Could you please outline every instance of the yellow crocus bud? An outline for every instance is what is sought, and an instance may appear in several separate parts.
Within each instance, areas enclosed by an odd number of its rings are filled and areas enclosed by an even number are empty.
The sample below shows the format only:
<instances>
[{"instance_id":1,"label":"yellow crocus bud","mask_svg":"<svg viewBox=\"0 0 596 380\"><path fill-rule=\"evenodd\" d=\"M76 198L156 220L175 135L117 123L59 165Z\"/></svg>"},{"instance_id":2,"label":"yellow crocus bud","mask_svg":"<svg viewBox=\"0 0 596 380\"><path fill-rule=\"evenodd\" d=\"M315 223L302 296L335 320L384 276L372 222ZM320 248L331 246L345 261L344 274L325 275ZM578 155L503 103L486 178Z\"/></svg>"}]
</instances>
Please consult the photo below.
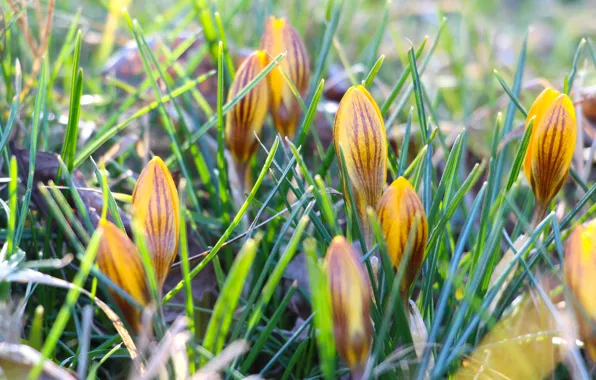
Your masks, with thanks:
<instances>
[{"instance_id":1,"label":"yellow crocus bud","mask_svg":"<svg viewBox=\"0 0 596 380\"><path fill-rule=\"evenodd\" d=\"M310 75L309 58L304 44L301 38L294 28L284 19L271 16L266 24L264 33L261 40L261 48L268 53L271 57L275 57L281 53L287 52L278 67L271 71L268 77L271 97L270 109L277 131L284 137L294 138L301 113L300 105L290 86L286 81L284 74L293 84L300 95L304 97L308 89Z\"/></svg>"},{"instance_id":2,"label":"yellow crocus bud","mask_svg":"<svg viewBox=\"0 0 596 380\"><path fill-rule=\"evenodd\" d=\"M577 226L568 239L565 251L565 277L578 305L583 310L577 310L575 314L579 320L580 332L581 336L585 343L586 350L593 361L596 361L596 331L593 330L593 326L596 326L596 297L594 292L596 288L596 219L585 226Z\"/></svg>"},{"instance_id":3,"label":"yellow crocus bud","mask_svg":"<svg viewBox=\"0 0 596 380\"><path fill-rule=\"evenodd\" d=\"M144 229L148 248L152 258L159 286L162 287L178 249L179 229L179 202L177 189L170 173L162 159L158 157L154 157L143 170L139 176L132 194L133 216Z\"/></svg>"},{"instance_id":4,"label":"yellow crocus bud","mask_svg":"<svg viewBox=\"0 0 596 380\"><path fill-rule=\"evenodd\" d=\"M140 254L136 246L125 233L112 223L106 220L101 220L98 226L104 230L97 254L97 264L101 272L128 294L142 306L147 306L150 299L146 275ZM112 289L109 290L132 328L137 332L140 325L140 310L134 306Z\"/></svg>"},{"instance_id":5,"label":"yellow crocus bud","mask_svg":"<svg viewBox=\"0 0 596 380\"><path fill-rule=\"evenodd\" d=\"M387 245L387 252L394 267L398 269L406 249L410 232L415 227L412 243L412 249L401 288L403 296L407 297L408 292L415 279L423 261L428 235L428 224L423 206L415 190L405 177L399 177L385 190L378 204L377 214Z\"/></svg>"},{"instance_id":6,"label":"yellow crocus bud","mask_svg":"<svg viewBox=\"0 0 596 380\"><path fill-rule=\"evenodd\" d=\"M336 236L332 241L327 251L325 259L325 267L328 277L334 327L335 342L339 353L354 374L361 373L368 357L372 339L372 325L370 317L370 306L372 297L369 278L359 258L354 250L344 237Z\"/></svg>"},{"instance_id":7,"label":"yellow crocus bud","mask_svg":"<svg viewBox=\"0 0 596 380\"><path fill-rule=\"evenodd\" d=\"M526 121L526 129L531 119L535 117L532 132L523 165L524 173L534 192L537 206L535 215L536 221L544 216L549 204L558 192L566 180L575 149L577 129L574 105L568 96L550 88L546 88L535 100L528 113Z\"/></svg>"},{"instance_id":8,"label":"yellow crocus bud","mask_svg":"<svg viewBox=\"0 0 596 380\"><path fill-rule=\"evenodd\" d=\"M365 87L358 85L349 88L341 100L335 118L333 132L334 144L338 162L341 162L340 147L345 160L345 170L351 184L356 209L361 221L367 248L372 244L372 227L366 215L366 208L371 207L375 209L385 187L387 167L387 143L385 126L378 106ZM344 198L349 201L347 183L348 179L344 178Z\"/></svg>"},{"instance_id":9,"label":"yellow crocus bud","mask_svg":"<svg viewBox=\"0 0 596 380\"><path fill-rule=\"evenodd\" d=\"M259 135L269 106L269 92L266 80L261 80L229 111L226 118L225 133L226 143L238 169L244 168L256 150L257 146L257 140L255 134ZM265 67L268 63L269 58L264 51L256 51L247 57L240 66L228 94L228 102L235 98Z\"/></svg>"}]
</instances>

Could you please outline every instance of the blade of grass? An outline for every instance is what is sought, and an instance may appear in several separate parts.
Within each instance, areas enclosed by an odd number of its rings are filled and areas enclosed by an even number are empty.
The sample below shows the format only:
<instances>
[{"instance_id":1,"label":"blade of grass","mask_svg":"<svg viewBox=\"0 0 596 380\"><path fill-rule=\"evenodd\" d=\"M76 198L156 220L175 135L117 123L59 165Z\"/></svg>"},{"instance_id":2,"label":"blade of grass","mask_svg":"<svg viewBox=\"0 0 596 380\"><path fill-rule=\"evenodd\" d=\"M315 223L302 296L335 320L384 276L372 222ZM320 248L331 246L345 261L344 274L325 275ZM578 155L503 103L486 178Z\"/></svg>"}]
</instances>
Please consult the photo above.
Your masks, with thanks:
<instances>
[{"instance_id":1,"label":"blade of grass","mask_svg":"<svg viewBox=\"0 0 596 380\"><path fill-rule=\"evenodd\" d=\"M259 81L264 79L274 67L276 67L286 54L281 53L273 60L251 81L240 91L238 93L236 97L224 105L223 110L224 115L248 93ZM217 114L209 118L199 129L192 134L191 138L181 145L181 150L186 151L190 146L194 144L203 136L207 133L212 126L216 125L217 119ZM175 158L176 157L170 156L165 161L168 166L174 162Z\"/></svg>"},{"instance_id":2,"label":"blade of grass","mask_svg":"<svg viewBox=\"0 0 596 380\"><path fill-rule=\"evenodd\" d=\"M463 228L453 255L449 263L449 267L445 282L442 287L436 306L431 328L427 338L426 345L417 368L415 376L416 379L423 379L427 372L427 367L431 354L431 350L437 339L443 318L448 310L447 304L460 261L465 249L468 238L473 226L477 212L482 204L482 200L488 184L485 182L476 197L467 220Z\"/></svg>"},{"instance_id":3,"label":"blade of grass","mask_svg":"<svg viewBox=\"0 0 596 380\"><path fill-rule=\"evenodd\" d=\"M376 76L382 65L385 58L385 55L381 55L378 59L374 64L365 78L364 77L363 83L364 87L365 87L369 88L372 84Z\"/></svg>"},{"instance_id":4,"label":"blade of grass","mask_svg":"<svg viewBox=\"0 0 596 380\"><path fill-rule=\"evenodd\" d=\"M271 165L280 143L279 138L276 139L266 160L260 174L247 197L246 200L228 227L208 254L204 258L189 274L190 279L194 278L209 262L219 251L224 245L226 241L240 222L259 189L263 180ZM166 303L184 287L184 280L182 280L169 292L162 298L162 303Z\"/></svg>"},{"instance_id":5,"label":"blade of grass","mask_svg":"<svg viewBox=\"0 0 596 380\"><path fill-rule=\"evenodd\" d=\"M72 172L78 139L78 134L79 120L81 109L81 98L83 90L83 70L79 66L81 45L82 43L82 34L80 30L77 34L73 58L72 78L74 79L72 83L70 97L68 123L64 139L64 143L61 155L67 167L69 172Z\"/></svg>"},{"instance_id":6,"label":"blade of grass","mask_svg":"<svg viewBox=\"0 0 596 380\"><path fill-rule=\"evenodd\" d=\"M35 164L37 156L37 146L38 142L41 118L43 117L43 110L46 97L48 74L45 59L42 59L39 77L39 84L33 112L33 123L30 136L30 147L28 176L26 189L21 208L20 215L15 235L15 245L18 246L20 241L30 203L33 185L35 170Z\"/></svg>"},{"instance_id":7,"label":"blade of grass","mask_svg":"<svg viewBox=\"0 0 596 380\"><path fill-rule=\"evenodd\" d=\"M222 213L221 218L224 225L228 224L230 220L230 215L231 201L230 197L228 177L227 178L228 169L225 158L225 130L223 114L224 67L223 63L224 59L224 49L223 44L220 40L218 52L218 67L217 100L217 164L219 188L220 209Z\"/></svg>"},{"instance_id":8,"label":"blade of grass","mask_svg":"<svg viewBox=\"0 0 596 380\"><path fill-rule=\"evenodd\" d=\"M511 93L514 99L518 97L521 89L526 59L528 33L527 31L523 38L521 50L518 60L517 68ZM501 154L497 159L495 174L494 188L491 192L493 197L490 203L493 204L498 193L497 189L501 187L501 178L504 167L504 161L508 154L508 150L507 147L502 150ZM503 126L501 139L511 131L517 106L513 100L508 106Z\"/></svg>"},{"instance_id":9,"label":"blade of grass","mask_svg":"<svg viewBox=\"0 0 596 380\"><path fill-rule=\"evenodd\" d=\"M336 31L338 27L341 12L344 0L333 0L328 3L331 7L331 15L323 36L321 47L319 50L319 54L316 62L315 69L311 78L311 83L306 103L310 103L314 97L318 85L324 74L324 70L331 45Z\"/></svg>"},{"instance_id":10,"label":"blade of grass","mask_svg":"<svg viewBox=\"0 0 596 380\"><path fill-rule=\"evenodd\" d=\"M60 309L53 325L49 332L45 342L41 351L41 359L34 365L29 374L28 378L34 380L38 378L42 371L45 360L51 356L55 349L58 341L64 330L80 294L80 290L83 286L93 265L95 258L102 236L102 230L98 229L94 234L84 254L80 269L73 280L73 286L68 292L64 304Z\"/></svg>"},{"instance_id":11,"label":"blade of grass","mask_svg":"<svg viewBox=\"0 0 596 380\"><path fill-rule=\"evenodd\" d=\"M244 283L249 272L256 254L258 246L259 236L256 240L252 239L247 240L245 244L237 256L230 270L225 283L216 302L213 313L208 324L203 344L204 348L216 355L220 353L223 348L225 339L227 335L243 287L239 285ZM207 362L203 359L203 365Z\"/></svg>"},{"instance_id":12,"label":"blade of grass","mask_svg":"<svg viewBox=\"0 0 596 380\"><path fill-rule=\"evenodd\" d=\"M137 111L131 116L118 124L103 131L97 138L92 140L80 151L75 160L74 167L78 167L96 151L111 138L127 127L134 121L171 100L174 99L190 90L206 80L216 72L208 72L208 73L200 76L196 79L183 85L172 91L171 95L166 95L158 98L158 100L153 102Z\"/></svg>"},{"instance_id":13,"label":"blade of grass","mask_svg":"<svg viewBox=\"0 0 596 380\"><path fill-rule=\"evenodd\" d=\"M317 329L317 334L316 338L319 350L319 354L321 362L321 366L324 378L329 380L336 378L335 373L335 348L333 330L333 324L329 291L327 276L319 264L316 249L317 243L313 238L309 238L304 241L304 247L307 258L307 267L309 276L310 288L317 291L311 292L312 300L312 306L314 313L314 322Z\"/></svg>"}]
</instances>

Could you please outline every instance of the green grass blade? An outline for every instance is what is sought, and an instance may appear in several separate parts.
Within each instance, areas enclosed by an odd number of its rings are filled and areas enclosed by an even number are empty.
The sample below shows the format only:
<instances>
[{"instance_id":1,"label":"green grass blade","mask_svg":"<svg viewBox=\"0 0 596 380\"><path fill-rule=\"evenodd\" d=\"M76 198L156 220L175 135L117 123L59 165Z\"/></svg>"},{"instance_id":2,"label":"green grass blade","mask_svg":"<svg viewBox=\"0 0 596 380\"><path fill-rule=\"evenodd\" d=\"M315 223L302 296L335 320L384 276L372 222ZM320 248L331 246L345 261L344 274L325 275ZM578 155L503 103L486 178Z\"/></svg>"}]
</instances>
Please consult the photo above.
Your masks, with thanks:
<instances>
[{"instance_id":1,"label":"green grass blade","mask_svg":"<svg viewBox=\"0 0 596 380\"><path fill-rule=\"evenodd\" d=\"M223 114L224 67L223 63L224 57L224 52L223 43L219 42L218 59L217 110L217 164L219 188L219 197L221 202L222 222L225 225L229 223L230 219L231 197L230 197L228 177L228 169L225 157L225 128Z\"/></svg>"},{"instance_id":2,"label":"green grass blade","mask_svg":"<svg viewBox=\"0 0 596 380\"><path fill-rule=\"evenodd\" d=\"M271 165L280 143L279 139L277 137L266 160L258 178L255 183L245 202L241 207L236 215L226 230L221 236L209 253L190 273L190 279L194 278L210 261L220 250L234 230L239 224L260 187L263 180ZM166 303L184 287L184 281L181 281L169 292L162 298L162 303Z\"/></svg>"},{"instance_id":3,"label":"green grass blade","mask_svg":"<svg viewBox=\"0 0 596 380\"><path fill-rule=\"evenodd\" d=\"M216 355L220 353L221 351L236 309L240 294L253 262L258 248L258 240L248 239L233 263L225 283L216 302L212 316L208 324L203 345L205 349Z\"/></svg>"},{"instance_id":4,"label":"green grass blade","mask_svg":"<svg viewBox=\"0 0 596 380\"><path fill-rule=\"evenodd\" d=\"M41 121L43 110L45 106L48 75L45 60L42 60L40 73L39 76L39 85L33 113L33 123L30 136L30 147L28 177L26 190L22 205L15 236L15 245L19 245L29 206L34 183L35 164L37 156L37 148Z\"/></svg>"},{"instance_id":5,"label":"green grass blade","mask_svg":"<svg viewBox=\"0 0 596 380\"><path fill-rule=\"evenodd\" d=\"M333 331L333 323L330 297L327 276L318 261L316 242L314 239L310 238L304 241L304 247L307 258L307 267L309 276L310 288L314 290L311 295L312 299L312 306L314 313L314 320L317 330L317 342L324 378L329 380L336 378L335 371L335 347Z\"/></svg>"},{"instance_id":6,"label":"green grass blade","mask_svg":"<svg viewBox=\"0 0 596 380\"><path fill-rule=\"evenodd\" d=\"M42 371L45 360L50 357L55 350L58 342L70 318L71 314L80 294L80 290L83 286L87 278L95 260L96 254L99 247L102 235L101 230L97 230L94 234L84 254L80 268L72 282L74 286L68 291L65 302L59 311L55 321L51 328L41 351L41 358L30 371L28 378L34 380L38 378Z\"/></svg>"}]
</instances>

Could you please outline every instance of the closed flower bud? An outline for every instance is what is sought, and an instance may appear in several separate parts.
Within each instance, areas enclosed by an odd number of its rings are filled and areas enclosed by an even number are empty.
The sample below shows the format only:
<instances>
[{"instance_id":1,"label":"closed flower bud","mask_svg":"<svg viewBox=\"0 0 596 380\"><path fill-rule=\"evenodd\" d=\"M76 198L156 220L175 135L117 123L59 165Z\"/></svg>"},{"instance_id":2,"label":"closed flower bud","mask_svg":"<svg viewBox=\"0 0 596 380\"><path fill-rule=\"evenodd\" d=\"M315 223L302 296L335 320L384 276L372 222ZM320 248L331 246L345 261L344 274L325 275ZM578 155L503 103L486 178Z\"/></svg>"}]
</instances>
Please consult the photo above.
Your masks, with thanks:
<instances>
[{"instance_id":1,"label":"closed flower bud","mask_svg":"<svg viewBox=\"0 0 596 380\"><path fill-rule=\"evenodd\" d=\"M267 22L261 42L261 48L274 58L281 53L286 52L278 67L271 71L268 77L271 97L271 112L277 131L284 137L294 138L301 113L300 104L283 75L286 75L301 96L305 96L307 91L310 77L309 59L304 43L294 28L284 19L271 16Z\"/></svg>"},{"instance_id":2,"label":"closed flower bud","mask_svg":"<svg viewBox=\"0 0 596 380\"><path fill-rule=\"evenodd\" d=\"M141 173L136 183L132 196L133 216L145 230L147 244L155 268L158 284L162 287L178 249L179 227L179 202L177 190L171 175L161 158L155 157L148 164Z\"/></svg>"},{"instance_id":3,"label":"closed flower bud","mask_svg":"<svg viewBox=\"0 0 596 380\"><path fill-rule=\"evenodd\" d=\"M103 229L103 233L97 256L97 264L100 270L113 282L132 297L137 302L142 306L147 306L150 299L149 291L147 286L146 275L138 249L126 234L116 226L107 220L101 220L99 226ZM127 320L134 330L138 330L140 326L140 310L132 305L115 291L110 288L111 293Z\"/></svg>"},{"instance_id":4,"label":"closed flower bud","mask_svg":"<svg viewBox=\"0 0 596 380\"><path fill-rule=\"evenodd\" d=\"M237 103L233 107L227 114L225 129L225 135L226 143L236 164L243 167L251 158L257 147L257 140L255 134L259 135L269 106L269 94L266 80L262 80ZM269 58L264 51L256 51L247 57L240 66L228 94L228 102L235 98L266 66Z\"/></svg>"},{"instance_id":5,"label":"closed flower bud","mask_svg":"<svg viewBox=\"0 0 596 380\"><path fill-rule=\"evenodd\" d=\"M325 259L325 266L330 286L330 292L334 329L335 341L338 351L354 374L360 373L363 369L367 359L371 345L372 335L372 325L370 317L371 292L369 278L355 251L345 238L338 236L333 239L327 251Z\"/></svg>"},{"instance_id":6,"label":"closed flower bud","mask_svg":"<svg viewBox=\"0 0 596 380\"><path fill-rule=\"evenodd\" d=\"M558 192L566 180L575 149L577 130L575 112L573 104L568 96L547 87L536 99L529 110L526 121L526 128L529 124L531 119L535 118L529 144L527 149L523 168L527 179L531 185L536 198L537 210L535 215L539 220L543 217L548 205Z\"/></svg>"},{"instance_id":7,"label":"closed flower bud","mask_svg":"<svg viewBox=\"0 0 596 380\"><path fill-rule=\"evenodd\" d=\"M341 101L335 117L333 135L336 154L341 163L340 146L345 160L345 170L351 184L356 209L361 221L367 247L372 244L372 228L366 216L366 208L371 206L374 210L385 186L387 167L387 143L385 126L378 106L367 90L362 85L352 87L346 92ZM344 198L349 201L347 184L348 180L344 177Z\"/></svg>"},{"instance_id":8,"label":"closed flower bud","mask_svg":"<svg viewBox=\"0 0 596 380\"><path fill-rule=\"evenodd\" d=\"M385 191L378 204L377 214L387 245L387 252L394 267L398 269L406 251L410 232L414 228L411 252L402 285L402 293L405 297L416 277L424 258L428 234L428 224L423 206L414 189L405 177L398 177Z\"/></svg>"},{"instance_id":9,"label":"closed flower bud","mask_svg":"<svg viewBox=\"0 0 596 380\"><path fill-rule=\"evenodd\" d=\"M584 340L586 349L592 360L596 362L596 331L593 330L593 326L596 326L596 298L595 294L596 284L596 219L585 226L577 226L568 239L565 251L565 277L568 284L580 309L575 314L579 321L580 331L582 339Z\"/></svg>"}]
</instances>

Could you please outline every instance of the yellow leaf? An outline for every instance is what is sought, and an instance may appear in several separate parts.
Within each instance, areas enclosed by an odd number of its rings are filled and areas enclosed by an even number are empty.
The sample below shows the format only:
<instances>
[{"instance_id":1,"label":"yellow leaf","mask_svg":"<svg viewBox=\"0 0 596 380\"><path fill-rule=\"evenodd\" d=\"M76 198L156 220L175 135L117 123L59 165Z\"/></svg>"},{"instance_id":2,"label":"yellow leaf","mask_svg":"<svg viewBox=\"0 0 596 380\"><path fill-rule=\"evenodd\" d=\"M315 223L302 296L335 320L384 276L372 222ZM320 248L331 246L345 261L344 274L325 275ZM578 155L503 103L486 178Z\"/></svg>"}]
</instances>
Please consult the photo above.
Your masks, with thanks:
<instances>
[{"instance_id":1,"label":"yellow leaf","mask_svg":"<svg viewBox=\"0 0 596 380\"><path fill-rule=\"evenodd\" d=\"M593 361L596 361L596 333L593 328L596 324L596 297L594 292L596 288L596 220L593 220L585 226L577 226L568 239L565 251L565 277L578 305L575 315L577 316L579 324L581 337L584 340L587 351Z\"/></svg>"},{"instance_id":2,"label":"yellow leaf","mask_svg":"<svg viewBox=\"0 0 596 380\"><path fill-rule=\"evenodd\" d=\"M541 379L550 374L563 359L564 353L559 343L565 339L565 333L541 298L534 299L526 295L525 299L508 315L504 316L488 333L468 358L463 361L462 366L455 375L455 379Z\"/></svg>"}]
</instances>

